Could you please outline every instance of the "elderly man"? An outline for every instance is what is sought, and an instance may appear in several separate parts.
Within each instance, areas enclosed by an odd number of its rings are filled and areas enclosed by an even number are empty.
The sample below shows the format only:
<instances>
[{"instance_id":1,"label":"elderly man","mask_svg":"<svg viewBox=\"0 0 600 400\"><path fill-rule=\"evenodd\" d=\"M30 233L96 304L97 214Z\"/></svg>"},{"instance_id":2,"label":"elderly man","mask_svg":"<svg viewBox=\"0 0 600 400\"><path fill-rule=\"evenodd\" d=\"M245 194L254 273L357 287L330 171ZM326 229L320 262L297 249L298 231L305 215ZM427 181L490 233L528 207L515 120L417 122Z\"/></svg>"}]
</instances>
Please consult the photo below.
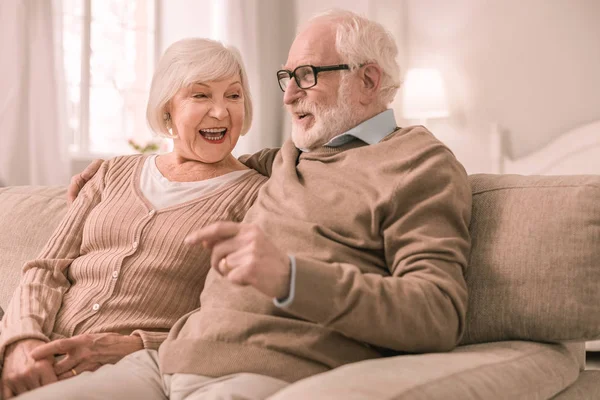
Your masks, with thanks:
<instances>
[{"instance_id":1,"label":"elderly man","mask_svg":"<svg viewBox=\"0 0 600 400\"><path fill-rule=\"evenodd\" d=\"M313 18L294 40L284 69L276 73L293 123L292 137L278 150L265 150L242 161L270 177L242 224L219 222L187 237L190 244L212 247L212 267L201 298L202 307L178 321L157 354L150 351L138 352L85 378L85 374L54 385L57 398L75 398L84 391L92 398L264 398L295 381L349 363L380 357L391 352L427 352L452 350L464 331L467 296L464 272L470 247L468 228L471 208L471 194L465 171L452 153L423 127L397 128L392 110L387 109L399 86L399 69L395 60L397 49L389 34L378 24L348 12L332 12Z\"/></svg>"}]
</instances>

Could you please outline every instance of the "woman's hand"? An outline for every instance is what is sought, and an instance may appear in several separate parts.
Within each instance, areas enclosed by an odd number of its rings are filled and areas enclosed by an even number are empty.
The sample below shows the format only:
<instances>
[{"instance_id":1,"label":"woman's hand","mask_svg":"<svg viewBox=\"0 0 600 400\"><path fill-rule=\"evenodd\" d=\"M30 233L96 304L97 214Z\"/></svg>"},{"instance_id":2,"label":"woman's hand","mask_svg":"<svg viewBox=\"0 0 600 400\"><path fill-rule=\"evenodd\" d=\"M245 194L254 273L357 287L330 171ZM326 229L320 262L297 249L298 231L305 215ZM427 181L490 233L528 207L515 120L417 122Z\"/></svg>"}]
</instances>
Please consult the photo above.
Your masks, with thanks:
<instances>
[{"instance_id":1,"label":"woman's hand","mask_svg":"<svg viewBox=\"0 0 600 400\"><path fill-rule=\"evenodd\" d=\"M78 335L71 338L56 340L38 347L31 353L31 357L36 360L42 360L52 356L64 355L65 356L54 364L54 372L59 380L71 378L85 371L94 371L106 364L114 364L127 355L143 349L143 342L139 336L130 336L113 333L101 333L99 334L88 334Z\"/></svg>"},{"instance_id":2,"label":"woman's hand","mask_svg":"<svg viewBox=\"0 0 600 400\"><path fill-rule=\"evenodd\" d=\"M54 360L52 355L35 359L30 354L32 350L45 346L46 342L36 339L27 339L13 343L7 347L2 374L2 395L5 400L34 389L57 381L57 377L54 371L53 364Z\"/></svg>"}]
</instances>

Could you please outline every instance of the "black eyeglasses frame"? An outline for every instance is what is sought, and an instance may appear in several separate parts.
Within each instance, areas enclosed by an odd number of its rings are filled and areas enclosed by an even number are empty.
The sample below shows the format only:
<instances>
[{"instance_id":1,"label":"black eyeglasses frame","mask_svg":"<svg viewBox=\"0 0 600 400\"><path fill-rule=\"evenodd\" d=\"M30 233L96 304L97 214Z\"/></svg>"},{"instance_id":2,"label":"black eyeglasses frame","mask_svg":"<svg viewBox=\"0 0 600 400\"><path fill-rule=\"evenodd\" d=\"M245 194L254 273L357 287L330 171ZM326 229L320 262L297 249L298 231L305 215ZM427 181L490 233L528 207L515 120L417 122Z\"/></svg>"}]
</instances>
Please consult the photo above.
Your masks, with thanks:
<instances>
[{"instance_id":1,"label":"black eyeglasses frame","mask_svg":"<svg viewBox=\"0 0 600 400\"><path fill-rule=\"evenodd\" d=\"M285 93L285 89L286 88L282 87L281 80L280 74L285 73L290 80L293 78L299 88L304 89L308 89L313 87L317 85L318 81L318 73L320 72L340 70L350 70L350 66L347 64L338 64L336 65L321 66L305 65L301 65L297 67L292 71L286 70L285 69L279 70L277 72L278 83L281 90ZM296 71L301 68L305 68L309 66L312 70L315 78L314 84L306 87L301 86L298 79L296 75Z\"/></svg>"}]
</instances>

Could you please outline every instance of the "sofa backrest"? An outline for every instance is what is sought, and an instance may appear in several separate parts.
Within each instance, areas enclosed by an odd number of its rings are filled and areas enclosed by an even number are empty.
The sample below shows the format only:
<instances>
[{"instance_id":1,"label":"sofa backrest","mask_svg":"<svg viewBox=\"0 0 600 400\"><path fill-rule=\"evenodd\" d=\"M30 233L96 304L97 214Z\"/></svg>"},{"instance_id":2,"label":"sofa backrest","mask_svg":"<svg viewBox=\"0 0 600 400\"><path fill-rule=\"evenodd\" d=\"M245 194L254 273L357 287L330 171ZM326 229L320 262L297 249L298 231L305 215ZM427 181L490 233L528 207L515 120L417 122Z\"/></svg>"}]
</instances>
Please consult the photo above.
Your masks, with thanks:
<instances>
[{"instance_id":1,"label":"sofa backrest","mask_svg":"<svg viewBox=\"0 0 600 400\"><path fill-rule=\"evenodd\" d=\"M553 342L575 340L589 340L600 336L600 176L532 176L479 174L470 176L473 195L473 211L470 229L472 236L472 249L466 277L469 291L469 303L466 331L461 344L520 339Z\"/></svg>"},{"instance_id":2,"label":"sofa backrest","mask_svg":"<svg viewBox=\"0 0 600 400\"><path fill-rule=\"evenodd\" d=\"M462 344L519 339L542 341L586 340L600 336L600 176L570 176L552 177L505 175L472 175L470 180L473 192L473 213L470 227L473 245L466 277L469 290L469 305L466 330ZM23 263L37 255L66 212L65 187L8 187L0 189L0 305L4 310L18 282Z\"/></svg>"},{"instance_id":3,"label":"sofa backrest","mask_svg":"<svg viewBox=\"0 0 600 400\"><path fill-rule=\"evenodd\" d=\"M19 281L22 267L26 261L36 257L66 212L66 189L62 187L49 187L16 186L0 188L0 307L6 310L9 301Z\"/></svg>"}]
</instances>

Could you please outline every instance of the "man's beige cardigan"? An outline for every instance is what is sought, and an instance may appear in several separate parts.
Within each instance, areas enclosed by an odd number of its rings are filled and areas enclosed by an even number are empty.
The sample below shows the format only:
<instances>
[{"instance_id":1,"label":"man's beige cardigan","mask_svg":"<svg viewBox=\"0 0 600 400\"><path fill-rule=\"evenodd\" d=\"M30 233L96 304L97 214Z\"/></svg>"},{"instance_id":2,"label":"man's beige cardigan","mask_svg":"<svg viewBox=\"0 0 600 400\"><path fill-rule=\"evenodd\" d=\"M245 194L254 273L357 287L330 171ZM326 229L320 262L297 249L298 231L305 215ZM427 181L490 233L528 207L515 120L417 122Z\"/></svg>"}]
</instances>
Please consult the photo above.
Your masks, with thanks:
<instances>
[{"instance_id":1,"label":"man's beige cardigan","mask_svg":"<svg viewBox=\"0 0 600 400\"><path fill-rule=\"evenodd\" d=\"M291 382L344 364L382 356L384 348L402 352L427 352L453 349L465 330L467 295L464 273L470 248L469 226L472 197L465 170L446 147L421 126L398 130L372 146L357 139L339 148L326 147L303 154L289 141L276 153L267 151L247 160L247 164L271 174L270 179L261 189L244 222L257 224L281 250L295 256L297 269L294 300L286 309L278 308L272 300L251 287L235 286L212 270L208 275L199 310L178 321L159 350L162 373L193 373L215 377L242 371L263 374Z\"/></svg>"}]
</instances>

